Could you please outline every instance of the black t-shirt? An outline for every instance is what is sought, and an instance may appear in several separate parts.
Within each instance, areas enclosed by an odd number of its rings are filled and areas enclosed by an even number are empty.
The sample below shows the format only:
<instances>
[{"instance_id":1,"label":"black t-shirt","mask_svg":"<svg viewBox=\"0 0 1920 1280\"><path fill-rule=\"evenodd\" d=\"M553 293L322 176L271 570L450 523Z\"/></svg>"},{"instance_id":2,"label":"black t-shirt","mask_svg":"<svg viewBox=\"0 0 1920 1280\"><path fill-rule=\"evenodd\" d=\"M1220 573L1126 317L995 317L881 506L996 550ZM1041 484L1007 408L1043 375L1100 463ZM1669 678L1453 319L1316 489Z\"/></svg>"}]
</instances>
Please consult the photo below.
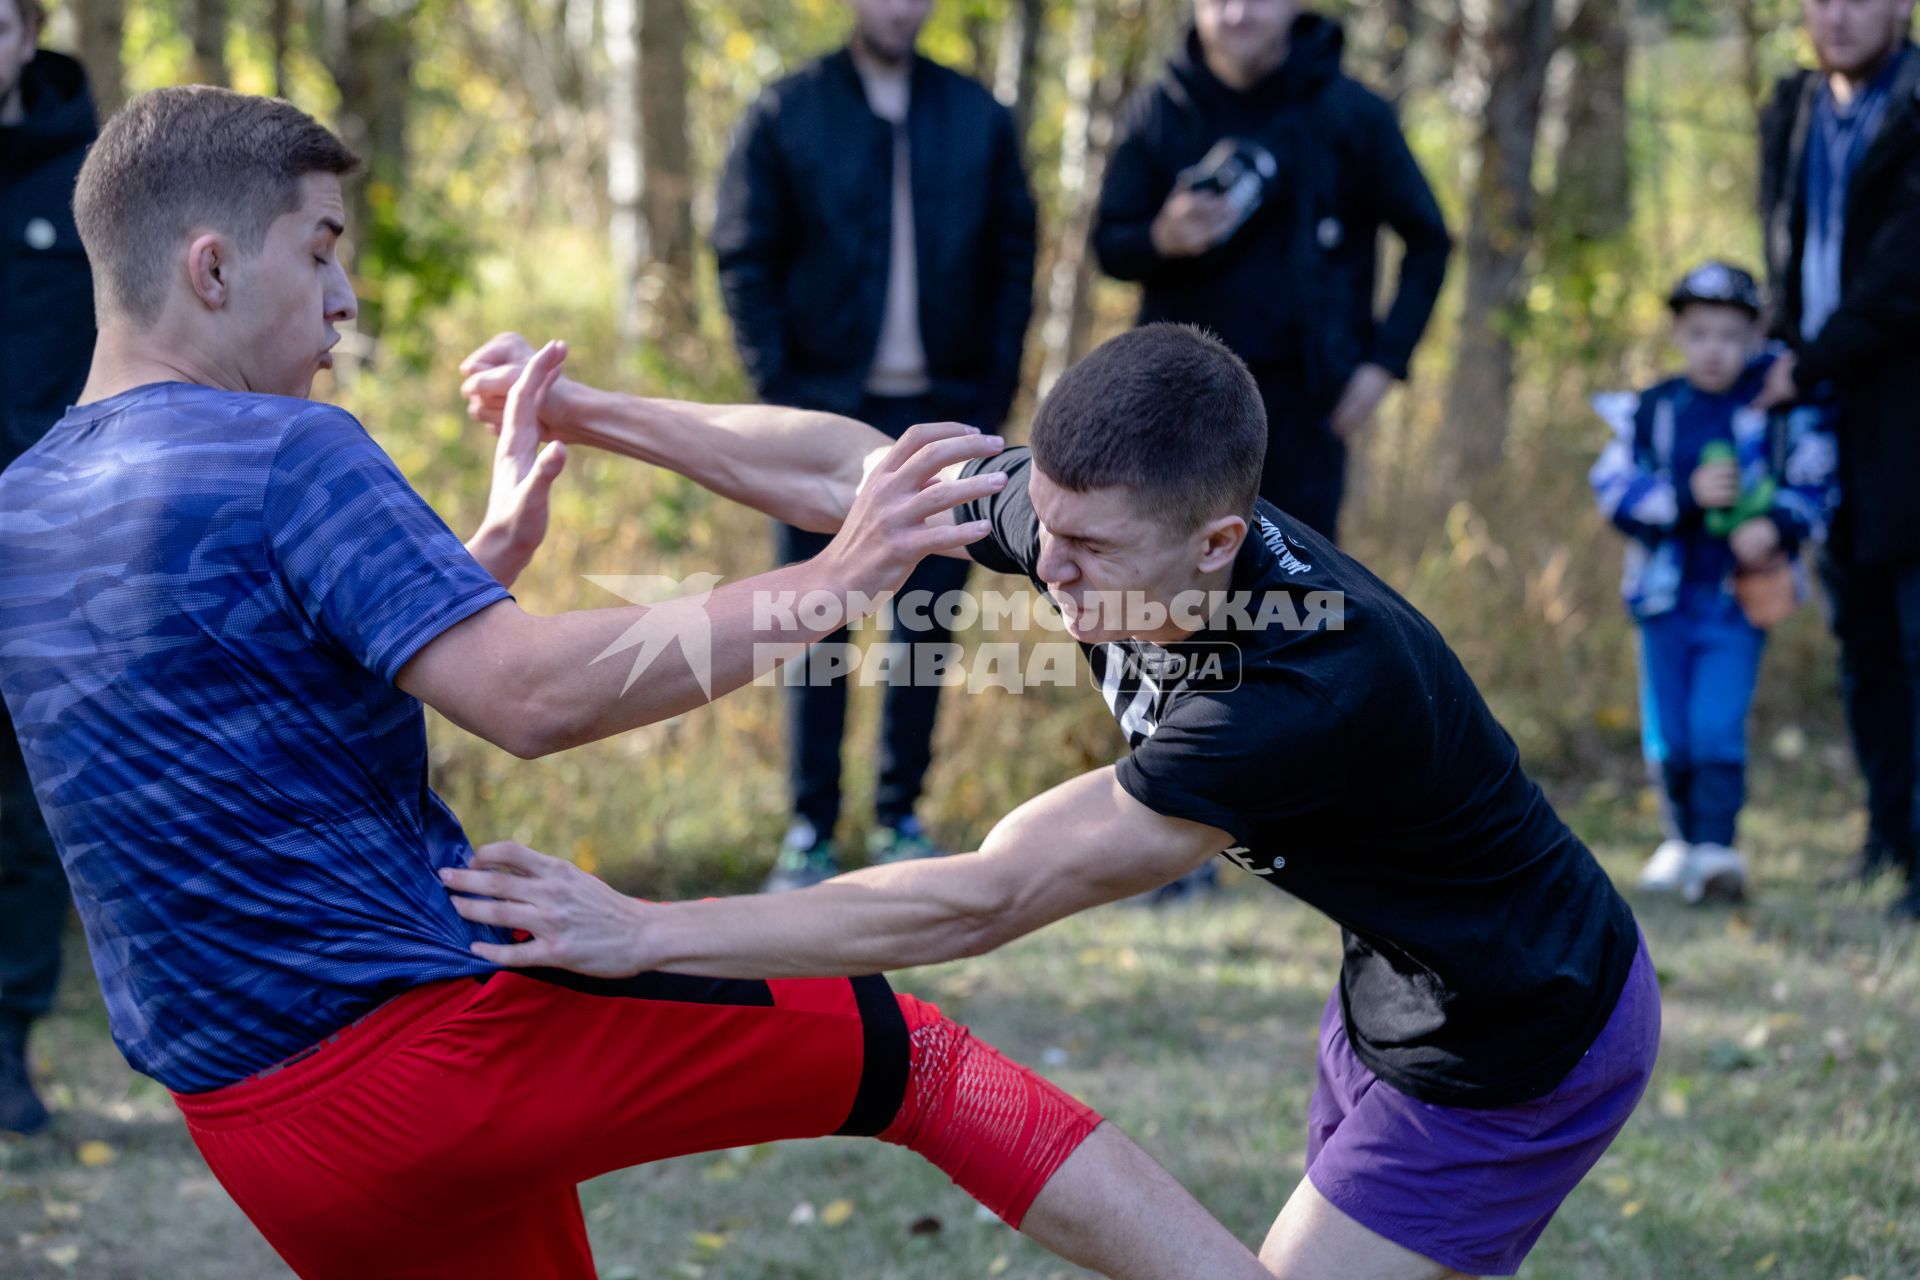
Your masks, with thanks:
<instances>
[{"instance_id":1,"label":"black t-shirt","mask_svg":"<svg viewBox=\"0 0 1920 1280\"><path fill-rule=\"evenodd\" d=\"M1381 1078L1414 1097L1444 1105L1501 1107L1548 1092L1585 1053L1612 1012L1637 949L1637 923L1604 872L1520 767L1517 750L1436 628L1394 591L1319 535L1264 501L1232 572L1230 607L1188 642L1163 647L1131 641L1082 647L1131 747L1116 773L1126 792L1156 812L1218 827L1238 842L1224 857L1329 915L1343 930L1342 1003L1348 1035L1359 1058ZM989 519L993 532L971 549L978 563L1034 579L1041 530L1028 494L1029 454L1011 448L966 470L1009 472L1006 488L956 513L959 520Z\"/></svg>"}]
</instances>

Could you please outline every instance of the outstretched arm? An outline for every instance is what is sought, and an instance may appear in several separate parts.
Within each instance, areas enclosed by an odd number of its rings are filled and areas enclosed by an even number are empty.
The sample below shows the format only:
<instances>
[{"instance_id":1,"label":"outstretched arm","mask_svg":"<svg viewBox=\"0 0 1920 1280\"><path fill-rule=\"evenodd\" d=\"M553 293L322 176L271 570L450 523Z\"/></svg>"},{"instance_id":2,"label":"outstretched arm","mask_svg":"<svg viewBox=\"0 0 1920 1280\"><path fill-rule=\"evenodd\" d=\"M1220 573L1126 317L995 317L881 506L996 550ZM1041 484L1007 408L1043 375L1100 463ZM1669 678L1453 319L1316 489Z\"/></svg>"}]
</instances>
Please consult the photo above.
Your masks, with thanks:
<instances>
[{"instance_id":1,"label":"outstretched arm","mask_svg":"<svg viewBox=\"0 0 1920 1280\"><path fill-rule=\"evenodd\" d=\"M828 533L839 530L866 471L894 442L867 424L833 414L769 405L712 405L611 393L562 377L550 390L539 418L549 439L595 447L674 470L713 492L798 527ZM461 365L469 411L477 420L498 426L509 390L534 352L523 337L511 333L498 335L471 354Z\"/></svg>"},{"instance_id":2,"label":"outstretched arm","mask_svg":"<svg viewBox=\"0 0 1920 1280\"><path fill-rule=\"evenodd\" d=\"M802 891L681 903L651 903L625 897L570 864L512 844L489 845L477 852L473 868L442 873L456 897L456 909L469 920L527 930L533 941L513 945L475 944L476 953L505 966L556 966L606 977L661 970L750 978L860 974L938 962L988 951L1063 917L1167 883L1235 842L1226 833L1202 824L1161 815L1126 794L1110 766L1078 777L1027 802L996 825L978 853L865 868Z\"/></svg>"},{"instance_id":3,"label":"outstretched arm","mask_svg":"<svg viewBox=\"0 0 1920 1280\"><path fill-rule=\"evenodd\" d=\"M958 424L915 426L878 458L851 501L842 530L821 554L807 561L682 599L542 618L527 614L511 601L497 602L440 633L400 667L394 683L463 727L523 758L547 754L673 716L735 689L803 651L805 644L871 610L876 599L898 589L920 558L963 547L989 531L986 522L934 524L932 516L1002 488L1006 478L994 474L943 481L941 471L998 451L998 441ZM506 402L503 437L537 436L542 392L554 384L565 349L552 343L529 361ZM765 607L772 600L818 599L821 592L838 605L833 617Z\"/></svg>"}]
</instances>

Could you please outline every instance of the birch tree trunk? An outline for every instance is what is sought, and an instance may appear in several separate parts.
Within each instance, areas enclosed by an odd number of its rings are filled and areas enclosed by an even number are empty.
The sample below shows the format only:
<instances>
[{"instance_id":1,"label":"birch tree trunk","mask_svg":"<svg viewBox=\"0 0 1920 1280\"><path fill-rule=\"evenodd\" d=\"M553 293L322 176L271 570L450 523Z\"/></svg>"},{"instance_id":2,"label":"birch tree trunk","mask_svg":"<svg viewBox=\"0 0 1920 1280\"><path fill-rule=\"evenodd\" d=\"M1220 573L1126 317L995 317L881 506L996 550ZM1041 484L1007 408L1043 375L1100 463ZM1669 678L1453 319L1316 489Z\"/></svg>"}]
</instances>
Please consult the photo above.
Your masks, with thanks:
<instances>
[{"instance_id":1,"label":"birch tree trunk","mask_svg":"<svg viewBox=\"0 0 1920 1280\"><path fill-rule=\"evenodd\" d=\"M1475 155L1477 163L1468 189L1471 212L1466 239L1466 276L1455 363L1448 393L1441 465L1470 489L1482 483L1500 464L1509 430L1516 336L1523 324L1528 260L1535 241L1537 196L1532 174L1548 65L1556 44L1553 0L1470 0L1465 9L1470 27L1478 26L1483 98Z\"/></svg>"}]
</instances>

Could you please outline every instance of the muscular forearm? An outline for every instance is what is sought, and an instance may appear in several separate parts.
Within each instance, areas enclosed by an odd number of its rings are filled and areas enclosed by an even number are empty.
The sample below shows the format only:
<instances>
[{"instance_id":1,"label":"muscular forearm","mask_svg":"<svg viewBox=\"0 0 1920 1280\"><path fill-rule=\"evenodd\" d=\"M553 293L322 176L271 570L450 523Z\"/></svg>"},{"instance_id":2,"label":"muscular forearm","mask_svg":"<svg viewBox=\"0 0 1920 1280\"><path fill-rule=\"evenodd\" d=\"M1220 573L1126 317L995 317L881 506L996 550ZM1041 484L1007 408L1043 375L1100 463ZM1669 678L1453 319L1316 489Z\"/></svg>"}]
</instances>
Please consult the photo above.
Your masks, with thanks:
<instances>
[{"instance_id":1,"label":"muscular forearm","mask_svg":"<svg viewBox=\"0 0 1920 1280\"><path fill-rule=\"evenodd\" d=\"M502 602L448 631L398 674L397 684L463 727L524 758L543 756L676 716L730 692L802 652L805 646L871 607L830 553L700 594L664 602L540 617L524 613L512 602ZM802 608L805 600L831 608Z\"/></svg>"},{"instance_id":2,"label":"muscular forearm","mask_svg":"<svg viewBox=\"0 0 1920 1280\"><path fill-rule=\"evenodd\" d=\"M989 951L1013 937L1003 898L976 866L986 855L976 853L919 863L870 867L800 892L638 906L634 970L656 969L725 977L793 977L858 975L936 963Z\"/></svg>"},{"instance_id":3,"label":"muscular forearm","mask_svg":"<svg viewBox=\"0 0 1920 1280\"><path fill-rule=\"evenodd\" d=\"M828 413L763 405L709 405L604 392L575 384L565 389L562 411L554 415L553 432L559 438L629 456L677 471L717 494L816 533L837 531L859 486L866 458L891 443L882 433L860 422Z\"/></svg>"}]
</instances>

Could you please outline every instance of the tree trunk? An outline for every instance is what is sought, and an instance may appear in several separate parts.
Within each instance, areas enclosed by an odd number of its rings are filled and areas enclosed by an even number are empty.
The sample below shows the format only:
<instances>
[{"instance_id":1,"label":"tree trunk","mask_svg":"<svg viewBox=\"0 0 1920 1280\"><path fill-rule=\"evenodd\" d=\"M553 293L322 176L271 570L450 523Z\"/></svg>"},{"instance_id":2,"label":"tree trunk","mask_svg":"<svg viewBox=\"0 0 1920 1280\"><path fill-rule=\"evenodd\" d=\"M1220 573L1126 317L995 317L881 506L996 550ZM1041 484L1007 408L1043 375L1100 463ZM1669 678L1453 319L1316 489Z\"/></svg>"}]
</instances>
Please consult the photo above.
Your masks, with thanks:
<instances>
[{"instance_id":1,"label":"tree trunk","mask_svg":"<svg viewBox=\"0 0 1920 1280\"><path fill-rule=\"evenodd\" d=\"M1478 166L1470 184L1464 297L1454 366L1448 397L1441 468L1472 489L1496 470L1504 451L1510 416L1515 336L1523 323L1528 258L1534 244L1537 200L1532 173L1547 71L1554 45L1554 0L1493 0L1493 12L1468 10L1482 21L1480 47L1485 99L1475 152Z\"/></svg>"},{"instance_id":2,"label":"tree trunk","mask_svg":"<svg viewBox=\"0 0 1920 1280\"><path fill-rule=\"evenodd\" d=\"M191 82L227 86L230 82L226 51L228 9L227 0L192 0L189 19L192 54L188 75Z\"/></svg>"},{"instance_id":3,"label":"tree trunk","mask_svg":"<svg viewBox=\"0 0 1920 1280\"><path fill-rule=\"evenodd\" d=\"M1567 32L1566 47L1574 62L1567 103L1565 141L1558 160L1554 207L1555 229L1580 241L1612 240L1628 231L1632 214L1632 185L1628 149L1627 91L1631 0L1586 0Z\"/></svg>"},{"instance_id":4,"label":"tree trunk","mask_svg":"<svg viewBox=\"0 0 1920 1280\"><path fill-rule=\"evenodd\" d=\"M289 34L292 16L292 0L271 0L269 15L270 31L271 82L273 95L282 98L287 97L287 84L286 71L290 40Z\"/></svg>"},{"instance_id":5,"label":"tree trunk","mask_svg":"<svg viewBox=\"0 0 1920 1280\"><path fill-rule=\"evenodd\" d=\"M1761 58L1761 43L1767 33L1767 24L1760 11L1758 0L1735 0L1734 10L1741 37L1741 47L1744 88L1755 112L1756 123L1764 106L1766 86Z\"/></svg>"},{"instance_id":6,"label":"tree trunk","mask_svg":"<svg viewBox=\"0 0 1920 1280\"><path fill-rule=\"evenodd\" d=\"M1112 147L1116 113L1134 87L1144 57L1150 20L1142 0L1122 0L1116 11L1096 0L1076 0L1065 79L1068 100L1059 175L1062 206L1066 211L1049 277L1042 333L1044 355L1039 387L1042 396L1087 347L1093 319L1091 305L1096 263L1089 242L1106 161ZM1097 39L1104 24L1112 30L1117 47L1106 63L1104 74L1096 76Z\"/></svg>"},{"instance_id":7,"label":"tree trunk","mask_svg":"<svg viewBox=\"0 0 1920 1280\"><path fill-rule=\"evenodd\" d=\"M1421 15L1417 0L1389 0L1386 5L1387 25L1383 58L1383 74L1389 100L1397 106L1405 97L1411 82L1413 64L1412 51L1421 28Z\"/></svg>"},{"instance_id":8,"label":"tree trunk","mask_svg":"<svg viewBox=\"0 0 1920 1280\"><path fill-rule=\"evenodd\" d=\"M103 121L124 103L123 53L124 33L124 0L74 0L77 53L86 70L99 114Z\"/></svg>"},{"instance_id":9,"label":"tree trunk","mask_svg":"<svg viewBox=\"0 0 1920 1280\"><path fill-rule=\"evenodd\" d=\"M327 62L341 99L336 128L341 138L363 161L362 173L348 185L349 238L354 242L355 268L362 271L368 247L379 237L381 226L395 218L395 204L407 181L407 133L413 53L411 26L414 10L409 6L377 11L369 0L329 0L327 15ZM377 332L379 325L378 299L363 307L359 327L366 332Z\"/></svg>"},{"instance_id":10,"label":"tree trunk","mask_svg":"<svg viewBox=\"0 0 1920 1280\"><path fill-rule=\"evenodd\" d=\"M1076 356L1077 341L1087 307L1085 296L1091 283L1088 261L1092 257L1089 242L1093 209L1097 201L1098 176L1090 172L1095 162L1092 134L1097 84L1094 67L1101 6L1097 0L1075 0L1064 77L1066 103L1059 169L1060 202L1066 216L1049 276L1041 335L1044 355L1038 390L1043 397Z\"/></svg>"},{"instance_id":11,"label":"tree trunk","mask_svg":"<svg viewBox=\"0 0 1920 1280\"><path fill-rule=\"evenodd\" d=\"M690 24L685 0L640 0L639 78L642 160L641 208L651 260L647 275L644 326L652 337L696 338L692 163L688 128L686 51L690 42Z\"/></svg>"},{"instance_id":12,"label":"tree trunk","mask_svg":"<svg viewBox=\"0 0 1920 1280\"><path fill-rule=\"evenodd\" d=\"M1024 150L1032 115L1040 32L1044 22L1044 0L1014 0L1003 28L994 84L995 96L1013 114L1017 137L1021 139Z\"/></svg>"},{"instance_id":13,"label":"tree trunk","mask_svg":"<svg viewBox=\"0 0 1920 1280\"><path fill-rule=\"evenodd\" d=\"M609 129L607 168L608 197L613 210L609 226L609 246L614 277L616 334L624 350L634 350L642 339L643 297L642 269L649 252L647 229L641 198L644 169L639 71L640 0L605 0L604 21L607 108Z\"/></svg>"}]
</instances>

